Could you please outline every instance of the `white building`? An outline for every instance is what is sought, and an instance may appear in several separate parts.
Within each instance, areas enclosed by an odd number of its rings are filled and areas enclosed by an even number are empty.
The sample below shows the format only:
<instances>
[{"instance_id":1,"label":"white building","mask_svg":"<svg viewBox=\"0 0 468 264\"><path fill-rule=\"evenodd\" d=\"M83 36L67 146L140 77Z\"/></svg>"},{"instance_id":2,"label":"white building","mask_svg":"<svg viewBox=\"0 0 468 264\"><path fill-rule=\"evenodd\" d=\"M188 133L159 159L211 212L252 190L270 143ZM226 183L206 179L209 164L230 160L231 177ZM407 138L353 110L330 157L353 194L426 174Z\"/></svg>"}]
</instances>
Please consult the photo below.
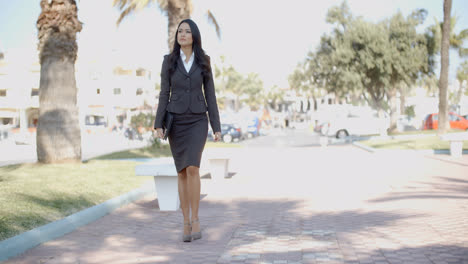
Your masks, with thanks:
<instances>
[{"instance_id":1,"label":"white building","mask_svg":"<svg viewBox=\"0 0 468 264\"><path fill-rule=\"evenodd\" d=\"M145 110L152 111L156 105L157 94L159 91L155 90L156 81L150 71L141 67L135 66L128 67L120 65L101 64L93 63L82 64L76 63L76 77L78 92L78 102L81 126L86 132L90 126L100 125L109 129L116 125L129 125L131 116ZM39 110L40 63L11 56L6 52L4 59L0 59L0 131L8 130L12 133L18 133L35 132L37 126Z\"/></svg>"},{"instance_id":2,"label":"white building","mask_svg":"<svg viewBox=\"0 0 468 264\"><path fill-rule=\"evenodd\" d=\"M39 85L40 67L38 63L26 65L20 63L16 63L6 57L5 59L0 61L0 129L15 129L25 133L28 129L32 132L37 125L39 100Z\"/></svg>"}]
</instances>

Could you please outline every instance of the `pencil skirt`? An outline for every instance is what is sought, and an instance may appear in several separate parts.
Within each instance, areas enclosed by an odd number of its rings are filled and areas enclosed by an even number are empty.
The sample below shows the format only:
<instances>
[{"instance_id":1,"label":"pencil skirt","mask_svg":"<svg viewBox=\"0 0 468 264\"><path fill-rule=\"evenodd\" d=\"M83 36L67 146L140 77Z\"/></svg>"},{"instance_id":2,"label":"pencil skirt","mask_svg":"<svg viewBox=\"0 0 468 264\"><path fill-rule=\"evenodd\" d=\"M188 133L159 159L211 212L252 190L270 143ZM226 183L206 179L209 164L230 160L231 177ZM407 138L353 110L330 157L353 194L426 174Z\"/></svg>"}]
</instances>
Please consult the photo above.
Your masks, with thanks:
<instances>
[{"instance_id":1,"label":"pencil skirt","mask_svg":"<svg viewBox=\"0 0 468 264\"><path fill-rule=\"evenodd\" d=\"M173 124L168 136L170 147L177 171L180 172L188 166L193 166L200 167L201 160L208 133L208 119L206 113L185 113L181 114L173 113Z\"/></svg>"}]
</instances>

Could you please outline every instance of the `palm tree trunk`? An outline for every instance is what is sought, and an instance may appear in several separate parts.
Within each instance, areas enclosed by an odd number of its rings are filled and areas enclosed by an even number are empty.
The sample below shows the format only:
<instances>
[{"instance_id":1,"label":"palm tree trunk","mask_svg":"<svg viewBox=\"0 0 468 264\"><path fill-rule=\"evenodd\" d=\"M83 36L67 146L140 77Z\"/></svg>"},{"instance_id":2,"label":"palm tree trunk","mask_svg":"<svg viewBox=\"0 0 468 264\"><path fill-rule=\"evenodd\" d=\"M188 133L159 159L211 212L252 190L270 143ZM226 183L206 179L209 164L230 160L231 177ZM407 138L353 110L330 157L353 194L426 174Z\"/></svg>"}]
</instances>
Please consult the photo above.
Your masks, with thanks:
<instances>
[{"instance_id":1,"label":"palm tree trunk","mask_svg":"<svg viewBox=\"0 0 468 264\"><path fill-rule=\"evenodd\" d=\"M53 163L67 161L81 161L81 137L77 101L77 90L75 76L75 63L77 52L76 33L81 31L82 26L77 17L77 8L75 0L52 0L49 4L49 0L41 0L40 4L42 11L37 21L39 45L38 46L41 66L39 96L39 114L37 132L37 151L38 161L42 163Z\"/></svg>"},{"instance_id":2,"label":"palm tree trunk","mask_svg":"<svg viewBox=\"0 0 468 264\"><path fill-rule=\"evenodd\" d=\"M450 22L451 8L452 4L452 0L444 0L444 19L442 31L441 59L441 69L439 85L439 113L438 130L440 134L446 133L449 127L448 116L447 98L448 82L449 58Z\"/></svg>"},{"instance_id":3,"label":"palm tree trunk","mask_svg":"<svg viewBox=\"0 0 468 264\"><path fill-rule=\"evenodd\" d=\"M191 8L191 1L187 0L169 0L167 9L168 23L168 43L169 51L172 51L174 45L175 35L177 27L181 20L185 19L190 18Z\"/></svg>"}]
</instances>

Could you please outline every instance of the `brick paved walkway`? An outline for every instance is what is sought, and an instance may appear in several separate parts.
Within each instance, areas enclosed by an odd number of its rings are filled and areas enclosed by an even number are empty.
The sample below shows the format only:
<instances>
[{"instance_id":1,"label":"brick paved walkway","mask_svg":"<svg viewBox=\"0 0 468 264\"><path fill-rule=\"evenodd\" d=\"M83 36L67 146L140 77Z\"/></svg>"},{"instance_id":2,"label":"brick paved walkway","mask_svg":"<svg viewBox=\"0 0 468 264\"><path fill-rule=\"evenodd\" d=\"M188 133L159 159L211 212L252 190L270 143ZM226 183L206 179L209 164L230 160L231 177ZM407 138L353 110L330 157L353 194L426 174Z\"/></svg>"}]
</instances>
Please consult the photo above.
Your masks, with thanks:
<instances>
[{"instance_id":1,"label":"brick paved walkway","mask_svg":"<svg viewBox=\"0 0 468 264\"><path fill-rule=\"evenodd\" d=\"M440 264L456 263L468 264L468 157L456 161L447 156L440 158L426 157L410 152L388 152L372 154L354 147L345 146L324 148L284 148L280 149L252 148L224 150L232 156L231 165L232 178L216 183L209 179L203 179L200 215L204 239L189 243L181 242L182 221L181 212L162 212L157 210L154 197L149 197L132 204L58 239L45 243L6 263L40 263L44 264L65 263L156 263L303 263L342 263L379 264L383 263Z\"/></svg>"}]
</instances>

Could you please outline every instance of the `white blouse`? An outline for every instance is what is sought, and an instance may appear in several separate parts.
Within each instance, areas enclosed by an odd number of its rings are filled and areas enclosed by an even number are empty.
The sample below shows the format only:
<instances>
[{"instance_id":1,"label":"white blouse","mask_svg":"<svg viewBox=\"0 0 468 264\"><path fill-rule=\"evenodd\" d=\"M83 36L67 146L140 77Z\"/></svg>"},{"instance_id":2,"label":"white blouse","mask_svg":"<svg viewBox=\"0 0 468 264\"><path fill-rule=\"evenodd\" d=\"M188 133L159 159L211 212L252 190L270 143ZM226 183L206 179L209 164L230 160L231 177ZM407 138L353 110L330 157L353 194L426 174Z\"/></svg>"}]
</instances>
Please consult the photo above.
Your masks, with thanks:
<instances>
[{"instance_id":1,"label":"white blouse","mask_svg":"<svg viewBox=\"0 0 468 264\"><path fill-rule=\"evenodd\" d=\"M186 56L182 50L181 48L180 52L180 56L183 62L185 68L187 72L187 74L190 70L193 64L194 60L194 54L193 50L190 58L188 62L186 62Z\"/></svg>"}]
</instances>

